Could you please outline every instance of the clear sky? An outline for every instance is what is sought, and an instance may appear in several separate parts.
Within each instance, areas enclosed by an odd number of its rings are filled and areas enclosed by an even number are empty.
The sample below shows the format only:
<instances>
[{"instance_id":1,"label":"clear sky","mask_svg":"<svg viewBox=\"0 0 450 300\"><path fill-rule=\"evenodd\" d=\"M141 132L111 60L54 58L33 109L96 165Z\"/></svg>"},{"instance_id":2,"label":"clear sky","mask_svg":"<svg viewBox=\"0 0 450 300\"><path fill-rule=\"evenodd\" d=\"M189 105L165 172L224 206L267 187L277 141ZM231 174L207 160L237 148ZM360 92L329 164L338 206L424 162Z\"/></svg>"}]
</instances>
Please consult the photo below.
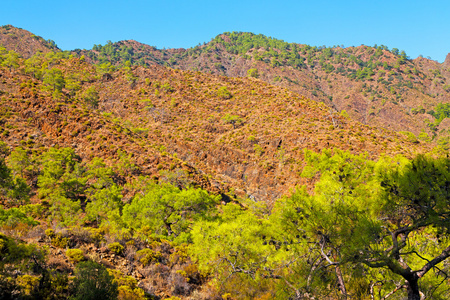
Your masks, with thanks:
<instances>
[{"instance_id":1,"label":"clear sky","mask_svg":"<svg viewBox=\"0 0 450 300\"><path fill-rule=\"evenodd\" d=\"M53 39L62 50L71 50L76 48L91 49L94 44L105 44L107 40L115 41L131 39L160 48L188 48L210 40L219 34L228 31L245 31L259 33L286 41L317 46L329 46L338 45L351 46L383 44L389 47L404 50L412 59L420 55L442 62L450 51L450 1L446 0L409 1L401 0L324 0L268 1L264 0L198 1L174 0L145 1L121 0L97 1L3 0L0 6L0 25L10 24L27 30L46 39Z\"/></svg>"}]
</instances>

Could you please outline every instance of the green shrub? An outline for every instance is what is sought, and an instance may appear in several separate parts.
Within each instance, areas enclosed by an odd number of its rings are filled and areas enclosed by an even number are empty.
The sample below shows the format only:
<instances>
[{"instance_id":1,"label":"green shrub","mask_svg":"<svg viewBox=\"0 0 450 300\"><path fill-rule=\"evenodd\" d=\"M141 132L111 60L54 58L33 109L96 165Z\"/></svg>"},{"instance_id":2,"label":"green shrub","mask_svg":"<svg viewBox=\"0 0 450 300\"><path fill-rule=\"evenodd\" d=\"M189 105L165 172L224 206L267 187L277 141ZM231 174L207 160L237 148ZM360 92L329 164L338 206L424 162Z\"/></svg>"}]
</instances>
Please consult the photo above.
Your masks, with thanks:
<instances>
[{"instance_id":1,"label":"green shrub","mask_svg":"<svg viewBox=\"0 0 450 300\"><path fill-rule=\"evenodd\" d=\"M231 92L229 92L225 86L218 88L217 96L224 99L228 99L232 98L232 96Z\"/></svg>"},{"instance_id":2,"label":"green shrub","mask_svg":"<svg viewBox=\"0 0 450 300\"><path fill-rule=\"evenodd\" d=\"M53 229L47 229L46 231L45 229L45 233L49 238L53 238L55 235L55 234Z\"/></svg>"},{"instance_id":3,"label":"green shrub","mask_svg":"<svg viewBox=\"0 0 450 300\"><path fill-rule=\"evenodd\" d=\"M66 251L66 255L71 262L73 263L77 263L84 260L85 259L84 254L84 252L80 249L69 249Z\"/></svg>"},{"instance_id":4,"label":"green shrub","mask_svg":"<svg viewBox=\"0 0 450 300\"><path fill-rule=\"evenodd\" d=\"M56 234L53 229L49 229L45 230L45 234L49 237L52 245L59 248L63 248L67 247L69 240L68 238L64 237L60 234Z\"/></svg>"},{"instance_id":5,"label":"green shrub","mask_svg":"<svg viewBox=\"0 0 450 300\"><path fill-rule=\"evenodd\" d=\"M142 266L146 266L150 263L156 261L158 261L161 257L162 256L160 252L159 251L155 251L151 249L147 248L146 248L139 251L137 251L136 256L139 261L144 265Z\"/></svg>"},{"instance_id":6,"label":"green shrub","mask_svg":"<svg viewBox=\"0 0 450 300\"><path fill-rule=\"evenodd\" d=\"M249 69L247 72L247 76L250 77L257 78L259 77L259 73L257 69L253 68Z\"/></svg>"},{"instance_id":7,"label":"green shrub","mask_svg":"<svg viewBox=\"0 0 450 300\"><path fill-rule=\"evenodd\" d=\"M110 251L114 253L119 255L123 253L124 248L120 243L116 242L109 244L108 247Z\"/></svg>"},{"instance_id":8,"label":"green shrub","mask_svg":"<svg viewBox=\"0 0 450 300\"><path fill-rule=\"evenodd\" d=\"M24 295L30 296L33 291L38 287L39 283L39 277L30 275L22 275L17 278L17 282Z\"/></svg>"},{"instance_id":9,"label":"green shrub","mask_svg":"<svg viewBox=\"0 0 450 300\"><path fill-rule=\"evenodd\" d=\"M242 118L237 115L231 115L227 113L222 119L225 123L228 123L233 125L233 128L237 128L235 127L238 126L243 123L243 122Z\"/></svg>"},{"instance_id":10,"label":"green shrub","mask_svg":"<svg viewBox=\"0 0 450 300\"><path fill-rule=\"evenodd\" d=\"M64 237L60 234L55 234L51 239L51 244L56 247L61 248L65 248L67 247L69 242L69 238L65 237Z\"/></svg>"}]
</instances>

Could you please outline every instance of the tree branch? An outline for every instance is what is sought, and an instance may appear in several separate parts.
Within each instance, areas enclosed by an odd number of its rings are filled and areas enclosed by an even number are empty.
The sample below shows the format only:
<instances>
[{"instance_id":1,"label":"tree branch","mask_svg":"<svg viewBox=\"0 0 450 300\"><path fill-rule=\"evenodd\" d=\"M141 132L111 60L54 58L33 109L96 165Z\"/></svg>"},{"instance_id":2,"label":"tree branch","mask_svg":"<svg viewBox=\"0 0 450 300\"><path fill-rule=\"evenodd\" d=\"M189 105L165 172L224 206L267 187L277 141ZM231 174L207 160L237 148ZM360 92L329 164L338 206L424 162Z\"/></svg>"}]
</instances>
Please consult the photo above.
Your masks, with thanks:
<instances>
[{"instance_id":1,"label":"tree branch","mask_svg":"<svg viewBox=\"0 0 450 300\"><path fill-rule=\"evenodd\" d=\"M442 253L426 264L424 266L422 269L415 271L415 272L419 278L423 277L429 270L435 266L449 257L450 257L450 246L447 247L447 248L442 251Z\"/></svg>"},{"instance_id":2,"label":"tree branch","mask_svg":"<svg viewBox=\"0 0 450 300\"><path fill-rule=\"evenodd\" d=\"M380 300L384 300L391 296L399 290L405 288L407 288L407 285L403 284L401 285L397 285L396 288L387 294L382 298L380 298Z\"/></svg>"}]
</instances>

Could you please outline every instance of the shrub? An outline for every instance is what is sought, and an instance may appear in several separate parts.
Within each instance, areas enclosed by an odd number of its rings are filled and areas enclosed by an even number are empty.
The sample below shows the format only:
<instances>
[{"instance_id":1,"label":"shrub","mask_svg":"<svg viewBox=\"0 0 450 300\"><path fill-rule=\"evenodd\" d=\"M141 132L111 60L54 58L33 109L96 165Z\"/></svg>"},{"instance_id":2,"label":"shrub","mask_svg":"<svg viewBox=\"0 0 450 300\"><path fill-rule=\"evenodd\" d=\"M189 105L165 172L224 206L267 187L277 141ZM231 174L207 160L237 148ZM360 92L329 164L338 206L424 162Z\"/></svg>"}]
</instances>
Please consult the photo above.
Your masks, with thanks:
<instances>
[{"instance_id":1,"label":"shrub","mask_svg":"<svg viewBox=\"0 0 450 300\"><path fill-rule=\"evenodd\" d=\"M99 98L98 93L95 89L94 87L89 87L85 92L83 95L84 100L87 105L92 108L97 108L99 103Z\"/></svg>"},{"instance_id":2,"label":"shrub","mask_svg":"<svg viewBox=\"0 0 450 300\"><path fill-rule=\"evenodd\" d=\"M136 255L140 262L145 266L154 261L156 261L160 259L162 255L161 254L159 251L155 251L151 249L147 248L146 248L139 251L138 250Z\"/></svg>"},{"instance_id":3,"label":"shrub","mask_svg":"<svg viewBox=\"0 0 450 300\"><path fill-rule=\"evenodd\" d=\"M118 300L140 300L146 299L144 290L138 287L138 283L136 279L130 276L125 276L121 271L108 269L108 273L114 277L113 282L118 284Z\"/></svg>"},{"instance_id":4,"label":"shrub","mask_svg":"<svg viewBox=\"0 0 450 300\"><path fill-rule=\"evenodd\" d=\"M75 277L72 288L74 293L73 299L78 300L102 300L117 299L118 293L118 284L113 281L114 277L108 273L107 269L103 265L90 261L80 262L75 269Z\"/></svg>"},{"instance_id":5,"label":"shrub","mask_svg":"<svg viewBox=\"0 0 450 300\"><path fill-rule=\"evenodd\" d=\"M69 249L66 251L66 255L71 262L73 263L77 263L84 260L85 259L83 251L80 249Z\"/></svg>"},{"instance_id":6,"label":"shrub","mask_svg":"<svg viewBox=\"0 0 450 300\"><path fill-rule=\"evenodd\" d=\"M249 69L247 72L247 76L250 77L257 78L259 77L259 73L257 69L253 68Z\"/></svg>"},{"instance_id":7,"label":"shrub","mask_svg":"<svg viewBox=\"0 0 450 300\"><path fill-rule=\"evenodd\" d=\"M97 243L99 243L103 241L104 239L104 234L105 232L103 228L89 228L90 233L91 233L90 237Z\"/></svg>"},{"instance_id":8,"label":"shrub","mask_svg":"<svg viewBox=\"0 0 450 300\"><path fill-rule=\"evenodd\" d=\"M225 122L233 125L233 128L237 128L235 127L237 126L243 123L243 122L242 118L236 115L234 115L226 114L223 118L222 116L222 120Z\"/></svg>"},{"instance_id":9,"label":"shrub","mask_svg":"<svg viewBox=\"0 0 450 300\"><path fill-rule=\"evenodd\" d=\"M39 281L39 277L30 275L22 275L17 278L17 282L23 292L23 294L28 296L38 287Z\"/></svg>"},{"instance_id":10,"label":"shrub","mask_svg":"<svg viewBox=\"0 0 450 300\"><path fill-rule=\"evenodd\" d=\"M225 86L218 88L217 96L224 99L228 99L232 98L232 96L231 92L229 92Z\"/></svg>"},{"instance_id":11,"label":"shrub","mask_svg":"<svg viewBox=\"0 0 450 300\"><path fill-rule=\"evenodd\" d=\"M108 247L110 251L114 253L119 255L123 253L124 248L120 243L116 242L109 244Z\"/></svg>"}]
</instances>

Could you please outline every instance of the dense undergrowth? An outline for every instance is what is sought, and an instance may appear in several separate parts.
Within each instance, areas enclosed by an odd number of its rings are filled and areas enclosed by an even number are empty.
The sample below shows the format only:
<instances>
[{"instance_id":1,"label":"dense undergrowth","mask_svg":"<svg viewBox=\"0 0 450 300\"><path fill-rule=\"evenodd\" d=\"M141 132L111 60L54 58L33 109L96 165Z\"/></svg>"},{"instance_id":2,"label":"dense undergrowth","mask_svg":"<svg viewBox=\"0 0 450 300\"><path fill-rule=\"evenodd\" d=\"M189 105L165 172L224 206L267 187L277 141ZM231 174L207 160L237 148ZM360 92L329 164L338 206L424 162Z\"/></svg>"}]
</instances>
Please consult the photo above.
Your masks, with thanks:
<instances>
[{"instance_id":1,"label":"dense undergrowth","mask_svg":"<svg viewBox=\"0 0 450 300\"><path fill-rule=\"evenodd\" d=\"M300 187L290 196L279 199L273 209L249 199L240 199L227 203L203 190L194 188L187 180L177 186L141 176L123 185L123 160L108 168L99 158L87 163L80 160L71 148L51 148L38 155L25 152L21 147L10 152L2 143L1 172L1 194L3 206L0 211L0 224L2 231L0 281L3 297L59 299L70 297L77 299L98 299L96 294L111 298L130 299L158 298L151 283L123 275L134 267L142 274L150 275L157 268L167 268L170 293L179 297L241 299L285 299L291 297L349 298L368 299L377 295L383 297L394 291L393 299L402 299L413 284L418 282L417 291L435 299L445 299L449 296L446 259L450 254L448 249L450 161L446 158L436 159L420 156L411 161L403 157L383 158L373 162L363 155L355 156L343 151L305 152L307 164L301 176L317 179L313 195ZM128 267L120 268L109 264L93 253L92 248L106 246L109 252L122 258ZM67 249L65 261L50 261L50 248ZM98 284L87 289L88 279ZM28 186L26 182L35 182L37 190ZM39 199L29 203L34 192ZM124 201L125 189L130 196Z\"/></svg>"}]
</instances>

